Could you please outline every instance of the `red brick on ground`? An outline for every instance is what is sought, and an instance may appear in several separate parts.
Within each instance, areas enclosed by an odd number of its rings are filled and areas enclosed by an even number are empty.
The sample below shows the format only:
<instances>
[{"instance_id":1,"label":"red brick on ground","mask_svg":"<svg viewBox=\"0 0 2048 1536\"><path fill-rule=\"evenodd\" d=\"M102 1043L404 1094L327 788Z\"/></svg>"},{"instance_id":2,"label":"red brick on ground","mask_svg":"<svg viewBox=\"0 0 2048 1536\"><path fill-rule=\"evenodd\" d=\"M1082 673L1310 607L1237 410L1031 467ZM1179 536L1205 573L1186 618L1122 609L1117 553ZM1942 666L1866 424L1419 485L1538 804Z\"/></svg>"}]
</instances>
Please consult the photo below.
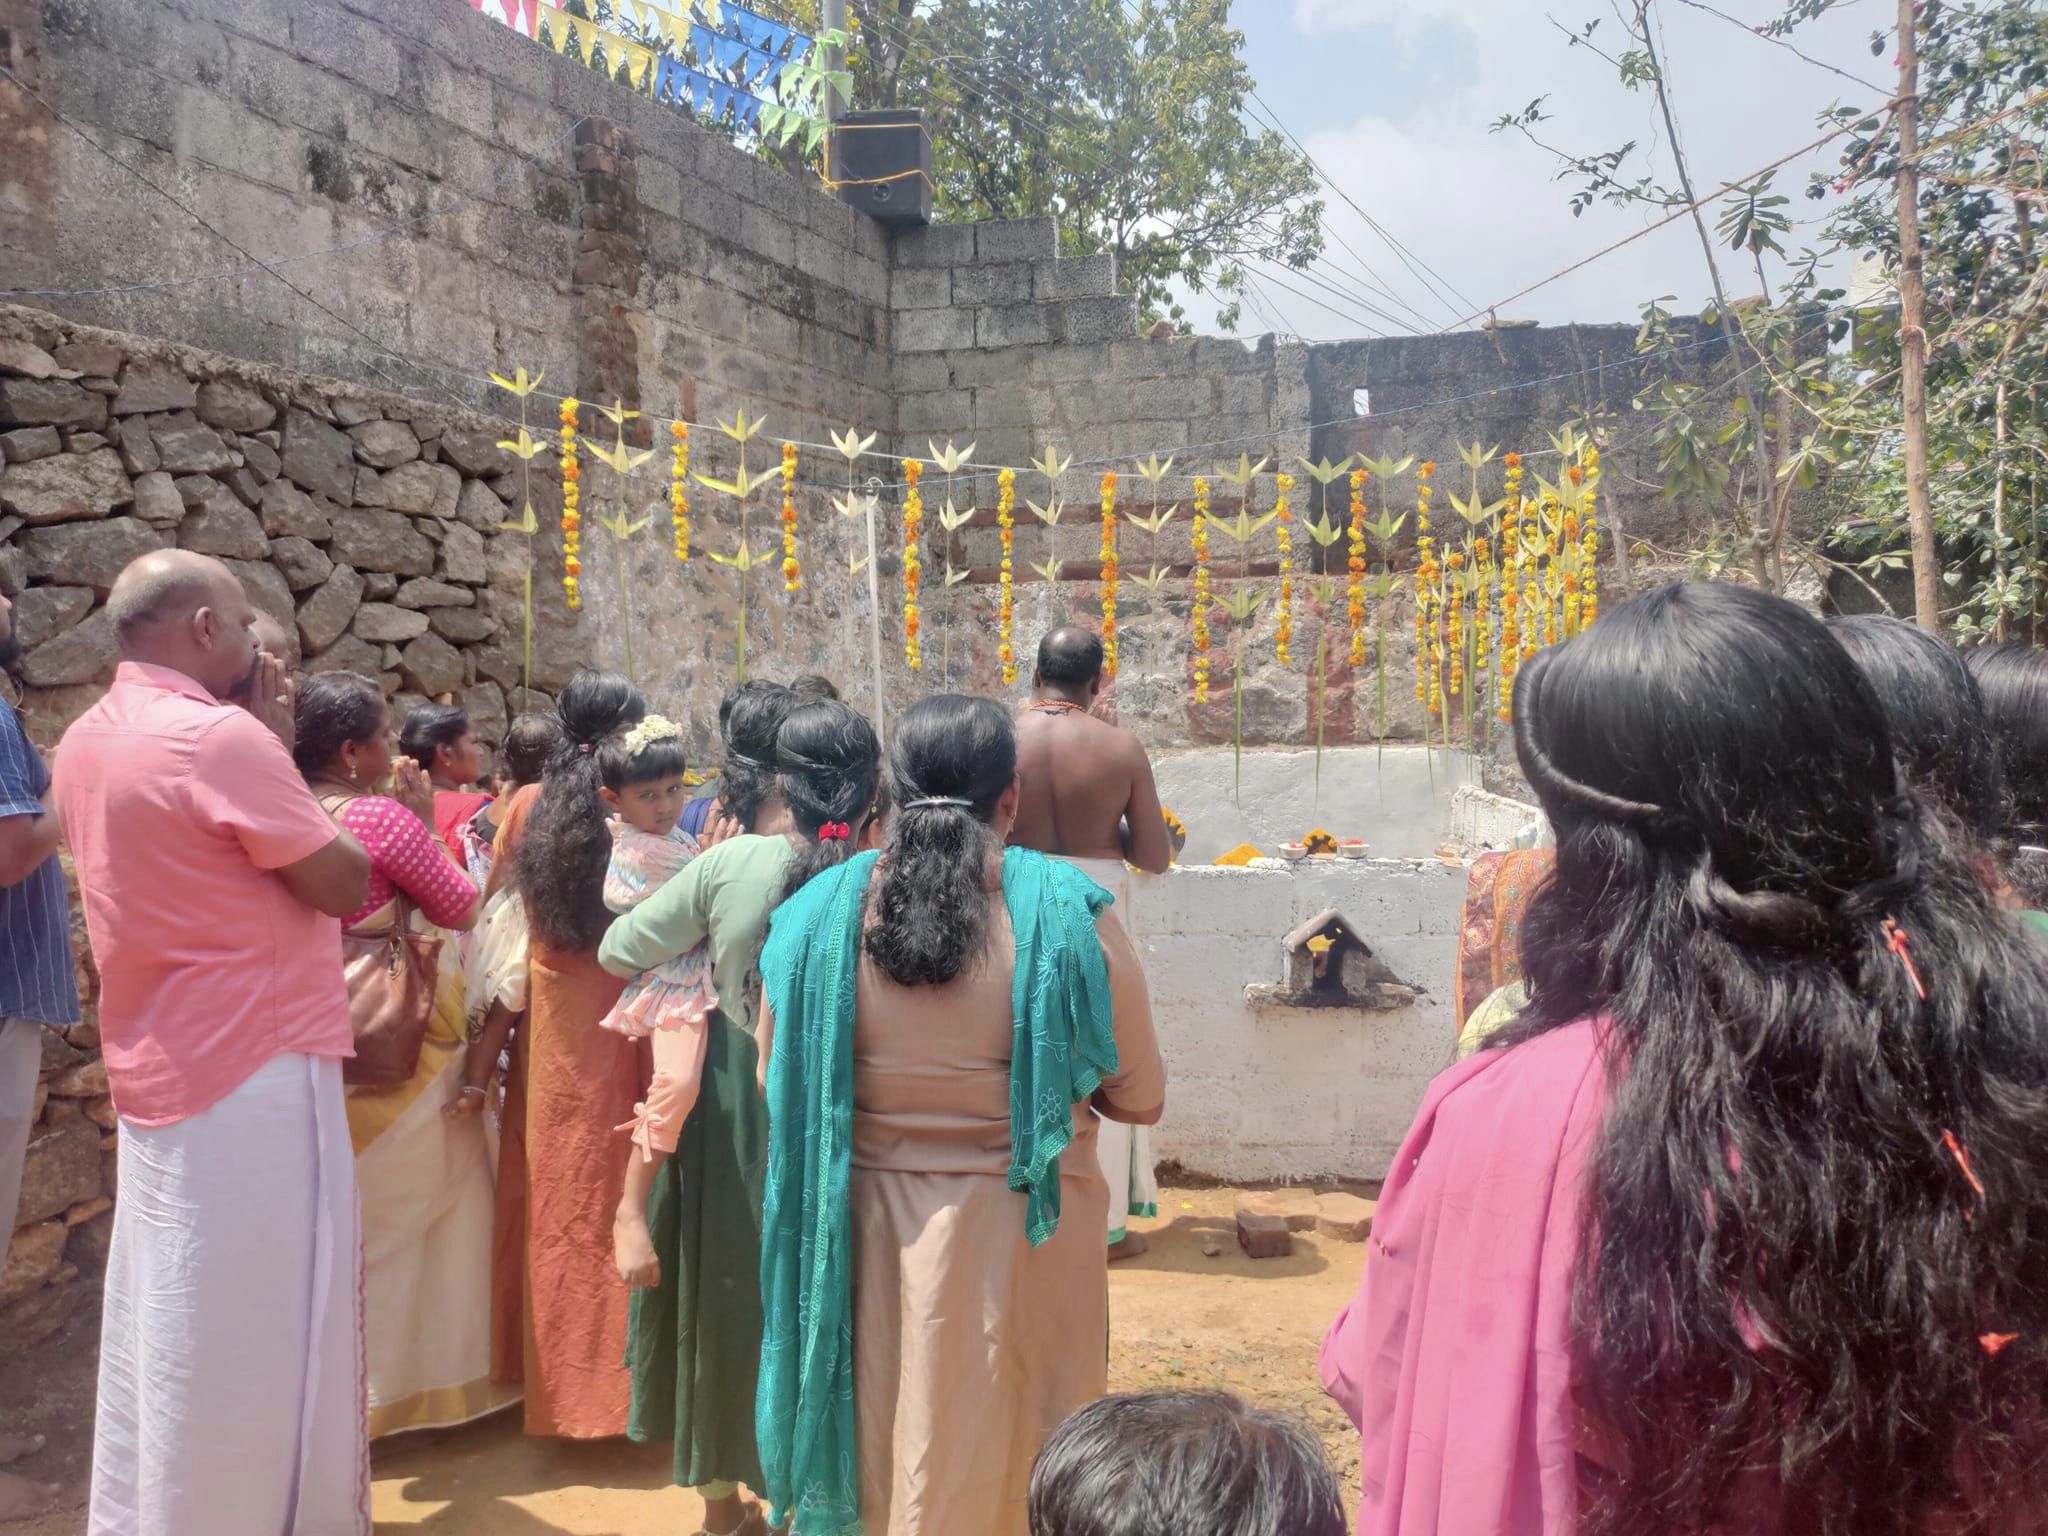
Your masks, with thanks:
<instances>
[{"instance_id":1,"label":"red brick on ground","mask_svg":"<svg viewBox=\"0 0 2048 1536\"><path fill-rule=\"evenodd\" d=\"M1278 1216L1286 1221L1291 1232L1309 1232L1315 1230L1318 1217L1318 1196L1312 1188L1288 1188L1245 1195L1242 1202L1245 1208L1260 1214Z\"/></svg>"},{"instance_id":2,"label":"red brick on ground","mask_svg":"<svg viewBox=\"0 0 2048 1536\"><path fill-rule=\"evenodd\" d=\"M1292 1253L1292 1234L1285 1216L1258 1211L1246 1202L1238 1204L1235 1214L1238 1241L1247 1255L1255 1259L1282 1258Z\"/></svg>"}]
</instances>

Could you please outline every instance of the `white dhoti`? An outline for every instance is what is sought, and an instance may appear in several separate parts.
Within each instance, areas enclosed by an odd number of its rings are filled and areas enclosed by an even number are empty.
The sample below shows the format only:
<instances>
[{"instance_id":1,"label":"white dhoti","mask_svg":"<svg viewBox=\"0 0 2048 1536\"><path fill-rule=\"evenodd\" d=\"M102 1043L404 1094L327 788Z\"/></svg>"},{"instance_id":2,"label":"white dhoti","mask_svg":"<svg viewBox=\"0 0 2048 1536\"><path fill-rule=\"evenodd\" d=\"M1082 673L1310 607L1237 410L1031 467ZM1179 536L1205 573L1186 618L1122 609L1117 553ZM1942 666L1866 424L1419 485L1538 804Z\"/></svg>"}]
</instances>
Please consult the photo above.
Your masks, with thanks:
<instances>
[{"instance_id":1,"label":"white dhoti","mask_svg":"<svg viewBox=\"0 0 2048 1536\"><path fill-rule=\"evenodd\" d=\"M291 1054L276 1057L210 1109L167 1126L121 1125L116 1215L106 1278L89 1533L99 1536L363 1536L371 1532L358 1206L339 1061Z\"/></svg>"},{"instance_id":2,"label":"white dhoti","mask_svg":"<svg viewBox=\"0 0 2048 1536\"><path fill-rule=\"evenodd\" d=\"M1123 1240L1132 1217L1152 1218L1158 1214L1157 1191L1148 1127L1123 1124L1098 1115L1097 1155L1109 1192L1107 1243L1113 1245ZM1121 861L1089 858L1063 858L1086 873L1116 899L1115 911L1141 957L1144 951L1139 920L1132 901L1133 883L1130 867Z\"/></svg>"}]
</instances>

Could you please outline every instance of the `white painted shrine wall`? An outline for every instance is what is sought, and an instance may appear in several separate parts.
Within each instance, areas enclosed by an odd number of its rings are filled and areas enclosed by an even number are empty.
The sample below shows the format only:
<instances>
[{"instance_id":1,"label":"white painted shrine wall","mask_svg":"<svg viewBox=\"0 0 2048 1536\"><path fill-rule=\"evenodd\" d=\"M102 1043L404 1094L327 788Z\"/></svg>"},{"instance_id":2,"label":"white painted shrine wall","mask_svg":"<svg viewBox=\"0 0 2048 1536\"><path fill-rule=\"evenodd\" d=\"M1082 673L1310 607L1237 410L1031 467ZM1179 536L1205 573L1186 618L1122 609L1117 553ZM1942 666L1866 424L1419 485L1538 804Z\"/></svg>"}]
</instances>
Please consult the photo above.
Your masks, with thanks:
<instances>
[{"instance_id":1,"label":"white painted shrine wall","mask_svg":"<svg viewBox=\"0 0 2048 1536\"><path fill-rule=\"evenodd\" d=\"M1464 752L1389 745L1382 756L1376 747L1325 749L1319 788L1314 751L1259 747L1243 753L1241 791L1235 787L1236 755L1227 747L1154 753L1153 766L1162 801L1187 827L1188 842L1180 858L1185 865L1205 865L1245 842L1270 855L1319 826L1338 838L1362 837L1372 858L1411 859L1431 857L1451 826L1451 797L1456 788L1478 782L1474 761Z\"/></svg>"},{"instance_id":2,"label":"white painted shrine wall","mask_svg":"<svg viewBox=\"0 0 2048 1536\"><path fill-rule=\"evenodd\" d=\"M1452 980L1465 871L1439 862L1370 859L1231 869L1178 867L1161 877L1138 877L1131 906L1143 953L1169 1082L1166 1113L1152 1138L1156 1156L1197 1173L1230 1181L1383 1176L1433 1076L1453 1059ZM1283 979L1282 935L1328 907L1342 912L1404 982L1426 991L1412 1007L1385 1013L1343 1009L1254 1009L1245 1001L1245 988Z\"/></svg>"}]
</instances>

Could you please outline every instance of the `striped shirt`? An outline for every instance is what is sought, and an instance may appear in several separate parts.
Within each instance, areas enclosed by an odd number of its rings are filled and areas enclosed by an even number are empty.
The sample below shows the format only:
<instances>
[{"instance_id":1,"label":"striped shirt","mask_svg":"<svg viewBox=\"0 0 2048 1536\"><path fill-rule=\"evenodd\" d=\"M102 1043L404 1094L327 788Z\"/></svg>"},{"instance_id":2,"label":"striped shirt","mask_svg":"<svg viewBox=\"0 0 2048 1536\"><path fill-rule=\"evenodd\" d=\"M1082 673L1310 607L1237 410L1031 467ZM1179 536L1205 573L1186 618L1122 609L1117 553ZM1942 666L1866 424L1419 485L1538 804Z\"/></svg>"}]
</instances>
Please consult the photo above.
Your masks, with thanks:
<instances>
[{"instance_id":1,"label":"striped shirt","mask_svg":"<svg viewBox=\"0 0 2048 1536\"><path fill-rule=\"evenodd\" d=\"M21 882L0 889L0 1018L19 1018L61 1028L78 1022L81 1016L69 930L68 888L58 857L53 853ZM41 800L51 776L13 709L0 704L0 818L45 815Z\"/></svg>"}]
</instances>

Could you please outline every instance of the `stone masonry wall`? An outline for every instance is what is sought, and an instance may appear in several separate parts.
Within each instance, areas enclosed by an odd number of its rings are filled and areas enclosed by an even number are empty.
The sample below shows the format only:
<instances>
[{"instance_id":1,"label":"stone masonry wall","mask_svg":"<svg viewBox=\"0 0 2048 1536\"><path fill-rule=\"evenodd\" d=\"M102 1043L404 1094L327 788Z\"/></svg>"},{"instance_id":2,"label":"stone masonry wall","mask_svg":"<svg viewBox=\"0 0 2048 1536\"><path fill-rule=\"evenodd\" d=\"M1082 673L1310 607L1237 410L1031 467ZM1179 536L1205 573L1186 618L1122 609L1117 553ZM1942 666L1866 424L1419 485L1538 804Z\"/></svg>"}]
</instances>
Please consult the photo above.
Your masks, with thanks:
<instances>
[{"instance_id":1,"label":"stone masonry wall","mask_svg":"<svg viewBox=\"0 0 2048 1536\"><path fill-rule=\"evenodd\" d=\"M293 637L307 670L353 670L381 679L401 711L428 698L462 702L485 741L501 739L509 710L547 697L522 695L519 606L523 542L498 530L521 486L495 422L324 381L296 379L173 346L78 326L32 311L0 308L0 586L10 597L23 654L19 705L32 737L45 751L110 681L115 649L103 602L122 565L149 549L178 546L223 558L255 603ZM73 921L86 1021L62 1037L48 1032L21 1205L1 1226L14 1233L0 1272L0 1342L22 1347L61 1326L104 1267L117 1126L97 1048L96 987L82 926ZM563 641L559 603L544 606L535 683L557 687L573 652Z\"/></svg>"}]
</instances>

